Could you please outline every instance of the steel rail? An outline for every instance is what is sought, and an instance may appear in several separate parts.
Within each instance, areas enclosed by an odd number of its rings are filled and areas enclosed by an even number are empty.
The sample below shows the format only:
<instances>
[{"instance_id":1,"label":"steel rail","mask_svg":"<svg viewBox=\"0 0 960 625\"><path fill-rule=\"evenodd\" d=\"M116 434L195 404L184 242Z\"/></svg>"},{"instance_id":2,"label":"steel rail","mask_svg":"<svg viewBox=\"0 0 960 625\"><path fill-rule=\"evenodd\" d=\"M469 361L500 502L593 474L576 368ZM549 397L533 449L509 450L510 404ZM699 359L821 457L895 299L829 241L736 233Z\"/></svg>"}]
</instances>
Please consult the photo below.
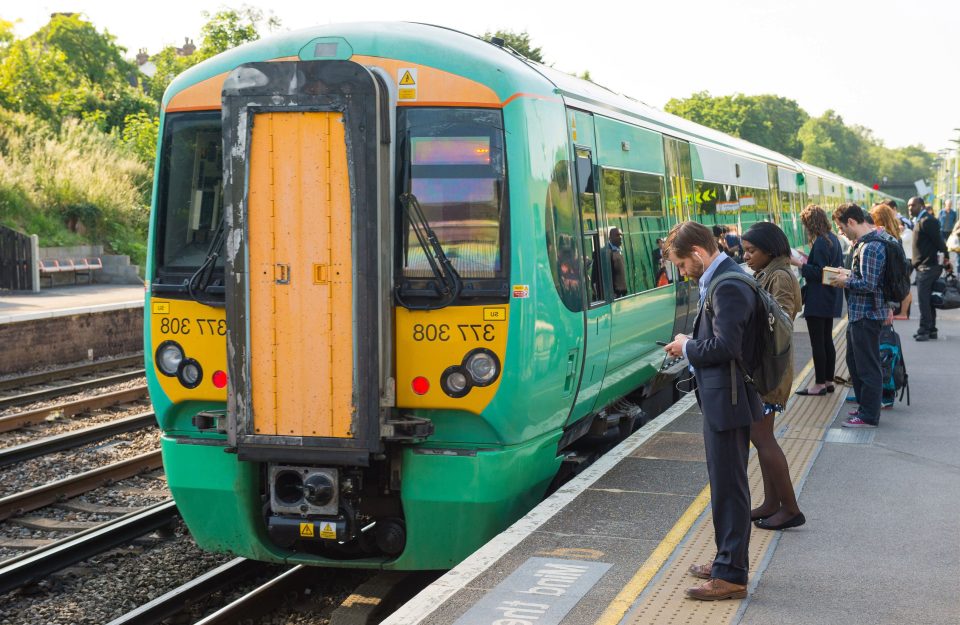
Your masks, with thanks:
<instances>
[{"instance_id":1,"label":"steel rail","mask_svg":"<svg viewBox=\"0 0 960 625\"><path fill-rule=\"evenodd\" d=\"M124 367L142 365L144 361L143 353L135 355L108 359L72 366L63 367L52 370L6 378L0 380L0 391L15 388L19 388L96 372Z\"/></svg>"},{"instance_id":2,"label":"steel rail","mask_svg":"<svg viewBox=\"0 0 960 625\"><path fill-rule=\"evenodd\" d=\"M232 625L239 622L243 619L258 618L272 611L294 589L305 585L318 574L319 569L302 565L297 565L197 622L193 625Z\"/></svg>"},{"instance_id":3,"label":"steel rail","mask_svg":"<svg viewBox=\"0 0 960 625\"><path fill-rule=\"evenodd\" d=\"M0 467L6 466L30 459L64 450L78 447L113 436L150 427L156 423L154 412L145 412L114 421L52 436L6 448L0 449Z\"/></svg>"},{"instance_id":4,"label":"steel rail","mask_svg":"<svg viewBox=\"0 0 960 625\"><path fill-rule=\"evenodd\" d=\"M51 398L79 392L107 385L128 381L145 375L144 369L139 369L135 371L122 373L95 379L58 386L53 388L34 391L6 397L0 397L0 409L26 404Z\"/></svg>"},{"instance_id":5,"label":"steel rail","mask_svg":"<svg viewBox=\"0 0 960 625\"><path fill-rule=\"evenodd\" d=\"M236 558L172 590L112 621L107 625L155 625L180 612L191 603L216 591L230 584L235 583L265 568L265 563L243 558Z\"/></svg>"},{"instance_id":6,"label":"steel rail","mask_svg":"<svg viewBox=\"0 0 960 625\"><path fill-rule=\"evenodd\" d=\"M162 467L161 452L157 450L79 474L22 492L0 498L0 522L14 515L32 511L68 498L82 494L111 482L131 477L143 472Z\"/></svg>"},{"instance_id":7,"label":"steel rail","mask_svg":"<svg viewBox=\"0 0 960 625\"><path fill-rule=\"evenodd\" d=\"M164 526L179 515L173 500L166 500L86 530L10 559L0 562L0 594L39 580L52 573L129 542L134 539Z\"/></svg>"},{"instance_id":8,"label":"steel rail","mask_svg":"<svg viewBox=\"0 0 960 625\"><path fill-rule=\"evenodd\" d=\"M0 417L0 433L13 430L44 421L49 415L58 414L65 418L91 410L107 407L140 399L147 395L148 390L146 385L140 385L136 387L62 403Z\"/></svg>"}]
</instances>

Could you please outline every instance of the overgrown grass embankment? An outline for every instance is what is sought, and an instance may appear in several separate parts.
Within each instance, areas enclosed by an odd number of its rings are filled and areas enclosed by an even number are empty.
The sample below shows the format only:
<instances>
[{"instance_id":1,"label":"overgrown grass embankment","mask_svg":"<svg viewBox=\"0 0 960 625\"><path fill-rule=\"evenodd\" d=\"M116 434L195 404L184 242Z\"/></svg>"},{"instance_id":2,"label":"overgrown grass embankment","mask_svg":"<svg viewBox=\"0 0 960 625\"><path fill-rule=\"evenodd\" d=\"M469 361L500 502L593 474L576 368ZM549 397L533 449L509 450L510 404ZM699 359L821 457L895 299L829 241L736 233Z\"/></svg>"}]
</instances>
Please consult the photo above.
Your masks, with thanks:
<instances>
[{"instance_id":1,"label":"overgrown grass embankment","mask_svg":"<svg viewBox=\"0 0 960 625\"><path fill-rule=\"evenodd\" d=\"M103 244L109 252L129 255L133 263L143 266L146 248L146 238L152 171L117 134L105 133L91 124L67 119L58 131L31 116L0 109L0 223L27 233L39 235L41 246Z\"/></svg>"}]
</instances>

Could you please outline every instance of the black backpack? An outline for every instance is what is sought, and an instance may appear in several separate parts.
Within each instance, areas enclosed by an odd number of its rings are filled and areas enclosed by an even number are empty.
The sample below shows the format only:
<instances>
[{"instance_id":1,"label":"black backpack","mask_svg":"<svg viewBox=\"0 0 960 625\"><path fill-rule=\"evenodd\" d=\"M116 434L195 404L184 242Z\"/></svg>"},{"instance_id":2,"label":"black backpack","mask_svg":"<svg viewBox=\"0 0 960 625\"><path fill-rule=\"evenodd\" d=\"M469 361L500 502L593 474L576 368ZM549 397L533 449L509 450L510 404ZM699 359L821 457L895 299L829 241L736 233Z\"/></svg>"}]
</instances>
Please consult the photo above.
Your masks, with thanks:
<instances>
[{"instance_id":1,"label":"black backpack","mask_svg":"<svg viewBox=\"0 0 960 625\"><path fill-rule=\"evenodd\" d=\"M896 303L902 302L910 291L910 273L912 269L907 260L901 243L889 235L878 234L877 236L857 246L852 256L851 266L859 262L864 246L871 241L877 241L885 246L885 259L883 271L880 281L881 293L885 302Z\"/></svg>"},{"instance_id":2,"label":"black backpack","mask_svg":"<svg viewBox=\"0 0 960 625\"><path fill-rule=\"evenodd\" d=\"M765 395L778 388L791 365L791 345L793 333L793 322L769 292L759 286L754 278L740 272L727 272L716 277L710 284L705 300L704 307L713 315L712 300L714 291L721 282L731 279L740 281L750 286L757 295L759 305L757 311L761 327L755 330L757 338L757 352L753 361L755 365L752 370L746 369L741 361L736 362L743 371L746 378L756 389L760 395ZM732 404L736 404L736 384L733 366L731 363Z\"/></svg>"},{"instance_id":3,"label":"black backpack","mask_svg":"<svg viewBox=\"0 0 960 625\"><path fill-rule=\"evenodd\" d=\"M891 237L879 237L886 249L884 272L882 280L882 291L885 301L893 303L901 303L910 292L910 273L912 268L907 260L901 243Z\"/></svg>"}]
</instances>

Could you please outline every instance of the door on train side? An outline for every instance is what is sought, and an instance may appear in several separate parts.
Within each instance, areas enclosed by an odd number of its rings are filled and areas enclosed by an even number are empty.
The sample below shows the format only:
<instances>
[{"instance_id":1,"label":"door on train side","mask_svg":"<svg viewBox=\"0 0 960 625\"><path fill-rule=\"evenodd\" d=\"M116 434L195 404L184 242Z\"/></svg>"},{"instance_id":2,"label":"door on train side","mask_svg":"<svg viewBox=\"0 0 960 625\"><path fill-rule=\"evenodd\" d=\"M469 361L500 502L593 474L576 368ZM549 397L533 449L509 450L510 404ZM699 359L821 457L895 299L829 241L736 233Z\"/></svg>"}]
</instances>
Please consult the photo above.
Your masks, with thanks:
<instances>
[{"instance_id":1,"label":"door on train side","mask_svg":"<svg viewBox=\"0 0 960 625\"><path fill-rule=\"evenodd\" d=\"M585 314L585 358L578 392L573 411L567 422L574 422L594 411L596 400L602 387L608 356L612 321L607 293L611 282L608 263L604 261L607 241L599 219L599 170L593 159L593 149L582 145L574 145L574 175L577 193L577 204L580 215L583 251L583 265L587 307ZM577 111L581 137L589 132L589 141L594 138L592 118Z\"/></svg>"},{"instance_id":2,"label":"door on train side","mask_svg":"<svg viewBox=\"0 0 960 625\"><path fill-rule=\"evenodd\" d=\"M689 142L684 140L664 135L663 141L666 178L668 212L675 219L677 223L691 219L695 209L694 202L694 186ZM699 305L699 292L695 281L676 277L676 310L674 326L671 338L680 333L690 334Z\"/></svg>"}]
</instances>

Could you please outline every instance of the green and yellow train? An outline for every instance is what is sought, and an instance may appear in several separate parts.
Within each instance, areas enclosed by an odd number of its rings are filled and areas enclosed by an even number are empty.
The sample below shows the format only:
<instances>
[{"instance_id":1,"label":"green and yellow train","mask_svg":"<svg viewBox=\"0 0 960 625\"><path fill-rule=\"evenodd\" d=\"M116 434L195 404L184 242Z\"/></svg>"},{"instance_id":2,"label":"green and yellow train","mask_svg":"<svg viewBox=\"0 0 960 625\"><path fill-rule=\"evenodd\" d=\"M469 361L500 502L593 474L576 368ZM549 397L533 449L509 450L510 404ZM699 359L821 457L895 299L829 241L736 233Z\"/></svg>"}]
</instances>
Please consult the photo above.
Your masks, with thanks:
<instances>
[{"instance_id":1,"label":"green and yellow train","mask_svg":"<svg viewBox=\"0 0 960 625\"><path fill-rule=\"evenodd\" d=\"M253 42L197 65L176 79L164 97L151 226L145 332L149 389L159 423L168 482L189 529L201 547L258 559L330 566L433 570L451 567L538 503L573 449L584 440L622 435L675 400L674 375L684 364L666 362L657 343L689 327L697 304L689 283L663 279L656 241L681 219L738 225L769 219L780 224L796 247L805 244L797 213L804 203L873 202L879 194L859 184L670 115L521 57L505 47L447 29L420 24L376 23L317 27Z\"/></svg>"}]
</instances>

